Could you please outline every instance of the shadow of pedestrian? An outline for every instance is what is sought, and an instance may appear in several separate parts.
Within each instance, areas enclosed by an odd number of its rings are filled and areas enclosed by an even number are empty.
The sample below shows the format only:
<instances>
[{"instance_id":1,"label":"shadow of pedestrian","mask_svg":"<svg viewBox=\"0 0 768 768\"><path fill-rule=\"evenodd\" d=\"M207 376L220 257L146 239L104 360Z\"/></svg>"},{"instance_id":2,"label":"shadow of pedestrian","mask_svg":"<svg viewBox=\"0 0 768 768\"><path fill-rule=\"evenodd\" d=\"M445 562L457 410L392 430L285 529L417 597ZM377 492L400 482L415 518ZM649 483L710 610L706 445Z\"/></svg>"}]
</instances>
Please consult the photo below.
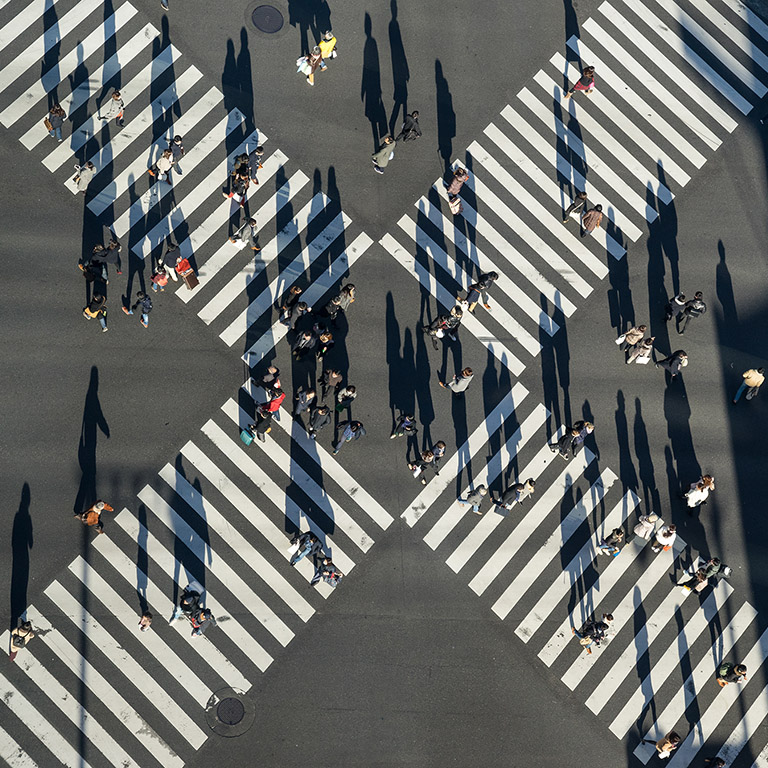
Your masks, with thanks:
<instances>
[{"instance_id":1,"label":"shadow of pedestrian","mask_svg":"<svg viewBox=\"0 0 768 768\"><path fill-rule=\"evenodd\" d=\"M148 586L148 578L149 560L147 552L148 541L148 527L147 510L145 504L140 504L138 510L139 533L136 544L137 545L136 558L136 591L139 602L139 610L141 614L148 610L147 590ZM174 605L177 597L177 585L174 581Z\"/></svg>"},{"instance_id":2,"label":"shadow of pedestrian","mask_svg":"<svg viewBox=\"0 0 768 768\"><path fill-rule=\"evenodd\" d=\"M444 76L441 60L435 59L436 111L438 139L438 152L442 160L443 167L442 172L447 177L450 171L452 152L452 141L456 134L456 117L453 107L452 97L447 80ZM468 199L469 204L473 202Z\"/></svg>"},{"instance_id":3,"label":"shadow of pedestrian","mask_svg":"<svg viewBox=\"0 0 768 768\"><path fill-rule=\"evenodd\" d=\"M363 70L361 84L361 100L364 104L364 114L370 123L372 132L374 151L378 150L382 138L387 132L386 112L383 104L380 71L380 66L377 42L372 35L372 23L370 15L365 13L364 28L366 39L363 54Z\"/></svg>"},{"instance_id":4,"label":"shadow of pedestrian","mask_svg":"<svg viewBox=\"0 0 768 768\"><path fill-rule=\"evenodd\" d=\"M399 23L397 19L398 9L397 0L390 0L391 18L389 25L389 38L394 90L393 95L393 108L389 123L389 133L394 136L399 114L402 106L402 120L407 113L408 85L410 75L407 58L403 42Z\"/></svg>"},{"instance_id":5,"label":"shadow of pedestrian","mask_svg":"<svg viewBox=\"0 0 768 768\"><path fill-rule=\"evenodd\" d=\"M43 24L47 49L44 54L41 61L40 74L41 79L50 71L58 67L61 51L61 36L57 9L53 3L46 3L47 7L43 15ZM49 104L59 103L57 85L48 93ZM79 39L77 45L81 44Z\"/></svg>"},{"instance_id":6,"label":"shadow of pedestrian","mask_svg":"<svg viewBox=\"0 0 768 768\"><path fill-rule=\"evenodd\" d=\"M625 397L622 390L617 390L617 407L615 413L615 423L617 435L619 452L619 477L622 483L624 494L629 490L638 491L638 481L629 445L628 422L627 418Z\"/></svg>"},{"instance_id":7,"label":"shadow of pedestrian","mask_svg":"<svg viewBox=\"0 0 768 768\"><path fill-rule=\"evenodd\" d=\"M85 400L80 438L78 448L78 460L81 472L81 478L73 509L75 513L80 513L97 500L96 482L97 474L97 462L96 458L99 429L108 439L110 435L109 427L101 408L98 394L99 380L98 367L92 365L89 384Z\"/></svg>"},{"instance_id":8,"label":"shadow of pedestrian","mask_svg":"<svg viewBox=\"0 0 768 768\"><path fill-rule=\"evenodd\" d=\"M14 629L17 625L20 618L25 615L27 604L27 592L29 580L30 564L30 551L34 545L33 530L33 525L30 513L31 495L29 484L25 482L22 488L18 509L14 517L11 536L12 564L10 591L10 629Z\"/></svg>"},{"instance_id":9,"label":"shadow of pedestrian","mask_svg":"<svg viewBox=\"0 0 768 768\"><path fill-rule=\"evenodd\" d=\"M309 33L312 32L312 46L318 38L318 18L328 27L323 27L322 32L330 28L330 11L326 3L318 3L318 0L288 0L289 22L292 26L299 28L300 36L301 55L306 55L310 52Z\"/></svg>"},{"instance_id":10,"label":"shadow of pedestrian","mask_svg":"<svg viewBox=\"0 0 768 768\"><path fill-rule=\"evenodd\" d=\"M640 480L642 484L643 496L646 513L653 512L660 514L661 507L660 496L655 480L654 466L647 432L644 422L640 397L635 399L634 440L635 453L638 461Z\"/></svg>"}]
</instances>

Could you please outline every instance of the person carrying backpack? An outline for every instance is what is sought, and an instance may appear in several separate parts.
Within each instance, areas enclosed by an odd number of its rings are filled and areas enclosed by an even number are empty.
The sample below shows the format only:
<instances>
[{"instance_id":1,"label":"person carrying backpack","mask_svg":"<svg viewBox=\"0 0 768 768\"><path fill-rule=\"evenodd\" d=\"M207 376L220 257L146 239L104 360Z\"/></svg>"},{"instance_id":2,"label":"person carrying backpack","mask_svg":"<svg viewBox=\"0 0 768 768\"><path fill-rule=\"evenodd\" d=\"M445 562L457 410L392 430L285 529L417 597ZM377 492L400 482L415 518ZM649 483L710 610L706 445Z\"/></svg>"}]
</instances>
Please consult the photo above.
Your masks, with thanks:
<instances>
[{"instance_id":1,"label":"person carrying backpack","mask_svg":"<svg viewBox=\"0 0 768 768\"><path fill-rule=\"evenodd\" d=\"M137 300L129 311L123 304L122 308L123 312L128 315L133 315L135 310L139 307L141 314L141 323L146 329L148 326L148 316L152 309L152 300L142 291L137 291Z\"/></svg>"}]
</instances>

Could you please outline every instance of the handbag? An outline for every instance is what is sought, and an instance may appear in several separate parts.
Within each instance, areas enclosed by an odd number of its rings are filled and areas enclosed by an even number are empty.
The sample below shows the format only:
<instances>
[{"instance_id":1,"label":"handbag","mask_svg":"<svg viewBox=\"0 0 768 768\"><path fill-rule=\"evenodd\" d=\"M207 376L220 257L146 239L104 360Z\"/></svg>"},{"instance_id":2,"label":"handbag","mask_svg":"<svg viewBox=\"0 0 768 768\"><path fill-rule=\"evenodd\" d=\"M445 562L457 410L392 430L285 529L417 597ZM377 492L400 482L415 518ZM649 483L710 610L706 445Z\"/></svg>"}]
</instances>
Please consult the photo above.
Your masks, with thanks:
<instances>
[{"instance_id":1,"label":"handbag","mask_svg":"<svg viewBox=\"0 0 768 768\"><path fill-rule=\"evenodd\" d=\"M299 546L298 539L296 542L291 544L287 550L290 555L292 555L298 552Z\"/></svg>"},{"instance_id":2,"label":"handbag","mask_svg":"<svg viewBox=\"0 0 768 768\"><path fill-rule=\"evenodd\" d=\"M52 123L48 117L46 117L43 122L45 127L48 131L52 131L53 129Z\"/></svg>"},{"instance_id":3,"label":"handbag","mask_svg":"<svg viewBox=\"0 0 768 768\"><path fill-rule=\"evenodd\" d=\"M241 441L247 446L251 445L253 441L253 434L248 429L242 429L240 435Z\"/></svg>"},{"instance_id":4,"label":"handbag","mask_svg":"<svg viewBox=\"0 0 768 768\"><path fill-rule=\"evenodd\" d=\"M588 646L592 643L592 639L588 637L583 637L579 639L579 641L580 645L584 646Z\"/></svg>"},{"instance_id":5,"label":"handbag","mask_svg":"<svg viewBox=\"0 0 768 768\"><path fill-rule=\"evenodd\" d=\"M613 342L617 345L621 345L626 339L626 334L622 334Z\"/></svg>"},{"instance_id":6,"label":"handbag","mask_svg":"<svg viewBox=\"0 0 768 768\"><path fill-rule=\"evenodd\" d=\"M644 365L649 363L650 361L650 357L648 356L638 356L635 361L637 364Z\"/></svg>"}]
</instances>

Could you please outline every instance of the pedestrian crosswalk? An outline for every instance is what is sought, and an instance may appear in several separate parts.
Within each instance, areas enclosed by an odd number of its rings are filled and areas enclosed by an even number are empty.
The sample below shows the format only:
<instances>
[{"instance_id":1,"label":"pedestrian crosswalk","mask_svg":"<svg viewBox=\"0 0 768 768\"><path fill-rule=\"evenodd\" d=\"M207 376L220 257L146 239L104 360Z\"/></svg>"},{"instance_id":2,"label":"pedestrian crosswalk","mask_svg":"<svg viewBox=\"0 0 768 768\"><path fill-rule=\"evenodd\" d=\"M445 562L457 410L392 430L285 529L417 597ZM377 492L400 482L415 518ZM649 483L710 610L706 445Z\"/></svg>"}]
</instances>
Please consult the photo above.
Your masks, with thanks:
<instances>
[{"instance_id":1,"label":"pedestrian crosswalk","mask_svg":"<svg viewBox=\"0 0 768 768\"><path fill-rule=\"evenodd\" d=\"M325 300L372 243L331 196L333 181L316 172L312 183L243 112L249 105L233 105L171 42L169 32L144 23L132 3L111 4L107 12L94 0L48 0L0 7L0 121L73 195L78 193L74 167L91 161L97 169L84 204L121 240L123 260L139 260L130 267L147 281L151 267L173 242L199 275L199 285L191 291L183 283L174 292L231 347L241 342L243 359L255 366L288 332L272 318L274 305L292 285L299 284L310 307ZM248 192L245 206L221 197L236 157L265 145L263 164ZM174 135L182 135L186 153L166 183L147 174ZM49 137L43 121L51 104L60 103L67 115L60 144ZM256 218L262 249L258 253L231 239L250 216ZM114 89L119 89L125 106L125 127L101 118Z\"/></svg>"},{"instance_id":2,"label":"pedestrian crosswalk","mask_svg":"<svg viewBox=\"0 0 768 768\"><path fill-rule=\"evenodd\" d=\"M628 739L637 758L646 763L654 753L653 745L639 743L641 738L655 741L670 730L677 730L685 740L670 762L683 767L694 763L701 750L733 759L757 731L768 715L768 689L759 691L767 671L768 637L756 610L724 579L693 598L674 583L696 555L679 535L668 551L651 552L651 542L631 533L642 510L636 488L626 487L587 445L566 463L549 447L562 433L563 427L551 435L548 430L549 410L533 401L519 382L442 466L439 474L401 514L406 524L422 532L423 540L472 591L588 706L619 739ZM487 485L491 500L512 484L535 479L535 495L508 511L486 500L479 518L456 500L478 485ZM573 638L572 629L605 612L614 616L608 641L588 656ZM750 684L719 689L715 682L716 667L725 659L747 663ZM599 543L615 527L631 534L618 557L601 555ZM755 768L767 766L764 753L754 762Z\"/></svg>"},{"instance_id":3,"label":"pedestrian crosswalk","mask_svg":"<svg viewBox=\"0 0 768 768\"><path fill-rule=\"evenodd\" d=\"M7 706L0 735L0 755L14 766L50 765L51 753L64 765L163 766L182 766L208 738L205 709L212 693L225 686L247 691L334 591L322 581L308 591L315 569L309 557L289 568L288 542L295 531L313 530L341 572L348 575L394 518L285 411L281 412L267 443L242 444L239 431L253 421L253 397L260 399L258 390L249 379L237 401L230 399L138 495L135 509L123 509L82 556L78 556L26 612L39 635L0 679L0 696ZM205 603L217 618L218 628L197 639L184 619L169 623L176 597L193 578L205 587ZM39 723L21 751L16 741L26 722ZM146 608L155 615L150 631L141 633L137 618Z\"/></svg>"},{"instance_id":4,"label":"pedestrian crosswalk","mask_svg":"<svg viewBox=\"0 0 768 768\"><path fill-rule=\"evenodd\" d=\"M606 0L567 42L564 53L555 53L454 164L470 172L461 193L463 212L453 217L441 178L379 242L443 309L452 307L456 296L480 275L494 270L500 277L491 290L491 311L464 320L466 330L517 376L588 296L656 219L768 90L768 26L740 0L651 0ZM590 204L603 206L604 226L581 239L577 214L564 226L561 216L579 191L586 191ZM596 92L565 97L587 63L596 68Z\"/></svg>"}]
</instances>

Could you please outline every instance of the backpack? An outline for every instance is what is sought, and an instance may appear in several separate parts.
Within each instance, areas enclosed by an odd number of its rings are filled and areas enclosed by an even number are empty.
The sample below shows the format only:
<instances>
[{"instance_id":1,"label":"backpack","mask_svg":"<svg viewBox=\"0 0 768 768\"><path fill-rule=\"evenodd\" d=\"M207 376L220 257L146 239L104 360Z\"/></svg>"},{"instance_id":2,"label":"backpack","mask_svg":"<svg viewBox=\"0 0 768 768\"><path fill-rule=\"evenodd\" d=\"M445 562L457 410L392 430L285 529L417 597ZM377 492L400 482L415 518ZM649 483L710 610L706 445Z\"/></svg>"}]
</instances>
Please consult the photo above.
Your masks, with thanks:
<instances>
[{"instance_id":1,"label":"backpack","mask_svg":"<svg viewBox=\"0 0 768 768\"><path fill-rule=\"evenodd\" d=\"M717 676L723 678L727 676L731 673L733 666L728 662L724 662L720 664L717 670Z\"/></svg>"}]
</instances>

